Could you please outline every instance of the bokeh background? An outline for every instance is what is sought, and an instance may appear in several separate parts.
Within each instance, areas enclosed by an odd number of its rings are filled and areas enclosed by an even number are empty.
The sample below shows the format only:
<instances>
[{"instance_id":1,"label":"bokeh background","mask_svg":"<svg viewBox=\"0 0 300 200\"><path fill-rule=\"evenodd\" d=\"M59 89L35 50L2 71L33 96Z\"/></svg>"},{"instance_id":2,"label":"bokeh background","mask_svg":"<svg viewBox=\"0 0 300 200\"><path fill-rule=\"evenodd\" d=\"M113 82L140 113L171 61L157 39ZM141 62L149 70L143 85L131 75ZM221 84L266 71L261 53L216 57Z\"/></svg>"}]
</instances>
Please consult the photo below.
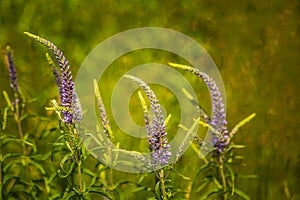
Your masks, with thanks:
<instances>
[{"instance_id":1,"label":"bokeh background","mask_svg":"<svg viewBox=\"0 0 300 200\"><path fill-rule=\"evenodd\" d=\"M57 89L44 55L47 50L24 35L23 31L29 31L51 40L60 47L72 65L74 76L81 63L91 50L100 42L119 32L134 28L151 26L169 28L183 33L193 38L205 47L221 72L226 89L228 122L230 127L246 116L254 112L257 114L256 118L239 132L235 139L236 143L246 144L247 148L238 152L246 158L243 165L236 170L241 173L257 174L257 179L238 179L238 185L253 199L293 199L299 199L300 171L300 134L298 128L300 124L300 98L298 94L300 86L300 2L296 0L272 0L268 1L250 0L241 1L227 0L220 1L212 0L161 1L151 0L123 0L115 1L93 0L86 1L72 0L51 0L38 1L18 0L12 1L0 0L0 83L1 89L9 90L8 70L5 64L5 48L8 44L13 48L19 83L27 97L37 99L30 106L30 112L53 118L53 122L46 126L58 126L54 115L45 111L44 107L50 105L50 100L57 97ZM101 88L105 103L109 105L110 92L122 73L138 64L154 61L164 63L173 57L165 52L150 53L146 51L133 53L116 61L107 73L107 77L102 81L107 83ZM180 162L178 167L183 174L189 175L199 167L199 162L195 158L193 151L188 150ZM170 112L179 112L175 101L171 100L172 94L166 97L162 96L163 101L172 103L167 109L174 109ZM126 139L121 138L120 143L126 147ZM209 101L201 99L204 105L209 107ZM2 95L0 105L2 109L5 105ZM143 111L137 111L137 122ZM32 130L38 129L32 121ZM172 124L176 126L176 115ZM131 102L139 102L134 97ZM199 83L191 78L192 83ZM130 108L134 111L135 107Z\"/></svg>"}]
</instances>

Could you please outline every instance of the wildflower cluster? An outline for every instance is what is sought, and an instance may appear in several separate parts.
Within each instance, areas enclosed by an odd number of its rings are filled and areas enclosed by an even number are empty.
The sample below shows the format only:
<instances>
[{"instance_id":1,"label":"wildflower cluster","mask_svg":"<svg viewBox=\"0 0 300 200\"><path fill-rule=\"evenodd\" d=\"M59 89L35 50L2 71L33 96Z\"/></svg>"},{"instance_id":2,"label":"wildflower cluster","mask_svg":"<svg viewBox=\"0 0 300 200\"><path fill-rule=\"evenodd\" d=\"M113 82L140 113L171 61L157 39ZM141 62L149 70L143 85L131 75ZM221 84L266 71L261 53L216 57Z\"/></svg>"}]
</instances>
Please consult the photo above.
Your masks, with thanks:
<instances>
[{"instance_id":1,"label":"wildflower cluster","mask_svg":"<svg viewBox=\"0 0 300 200\"><path fill-rule=\"evenodd\" d=\"M119 148L120 143L115 144L114 137L99 88L98 82L94 80L95 97L99 111L101 123L104 135L96 133L78 126L82 118L82 112L80 103L74 87L73 77L71 72L69 63L59 48L51 42L34 34L24 32L30 37L41 43L53 52L57 60L58 68L48 54L45 55L52 70L59 93L60 105L53 100L53 107L47 109L55 110L58 115L60 136L52 142L51 152L43 153L36 142L30 140L35 137L39 140L46 137L50 130L45 130L45 135L38 136L30 130L23 130L22 124L32 114L24 114L25 101L18 84L16 69L13 60L13 55L10 48L6 47L6 54L10 83L14 96L14 101L11 101L7 92L3 90L3 95L8 104L3 113L2 131L0 133L0 199L93 199L97 198L108 199L116 199L116 197L132 199L140 191L151 194L148 199L192 199L196 197L202 199L210 199L215 197L226 200L236 195L249 200L247 195L236 187L236 174L232 167L234 158L232 149L245 147L242 145L234 145L232 139L239 129L253 118L255 114L251 115L236 125L232 130L228 132L225 107L218 85L213 78L196 68L178 64L170 63L170 66L188 71L202 79L209 89L212 101L212 117L209 117L201 106L197 105L201 118L196 119L191 127L186 129L183 124L178 125L186 131L186 135L175 155L175 160L171 165L172 150L167 137L167 125L170 119L171 115L165 118L161 105L156 95L149 85L140 78L129 75L123 76L138 84L147 97L150 103L150 109L140 90L138 94L144 114L149 154L145 154ZM212 136L211 142L214 146L213 153L202 159L204 164L200 166L195 176L189 177L182 174L175 167L183 153L183 147L188 144L188 139L193 138L198 124L207 127ZM114 166L123 164L136 169L142 166L147 168L147 173L141 170L137 181L130 181L114 176ZM14 134L6 133L6 124L10 114L12 114L19 133L19 137ZM85 148L90 147L103 155L104 159L99 161L89 157L89 164L83 164L91 154ZM172 172L176 172L174 176L178 176L187 182L187 189L175 188ZM153 176L155 180L153 186L144 186L142 182L147 175ZM59 157L59 164L52 169L48 169L49 163L56 165L53 157ZM9 145L10 141L21 147L17 151ZM136 163L127 162L128 156L140 161ZM199 156L201 153L192 142L193 149ZM187 97L194 103L193 99Z\"/></svg>"}]
</instances>

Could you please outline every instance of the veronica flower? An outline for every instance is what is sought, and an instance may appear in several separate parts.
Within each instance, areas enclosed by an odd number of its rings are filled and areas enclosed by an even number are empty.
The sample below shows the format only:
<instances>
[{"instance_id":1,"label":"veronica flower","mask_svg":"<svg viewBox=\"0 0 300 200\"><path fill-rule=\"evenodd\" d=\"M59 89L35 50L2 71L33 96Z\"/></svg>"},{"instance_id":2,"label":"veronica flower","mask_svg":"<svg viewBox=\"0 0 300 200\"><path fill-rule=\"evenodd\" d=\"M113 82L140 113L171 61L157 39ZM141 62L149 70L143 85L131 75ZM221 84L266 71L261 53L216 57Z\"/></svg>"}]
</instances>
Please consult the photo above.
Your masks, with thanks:
<instances>
[{"instance_id":1,"label":"veronica flower","mask_svg":"<svg viewBox=\"0 0 300 200\"><path fill-rule=\"evenodd\" d=\"M168 164L171 156L171 152L169 151L170 147L168 143L165 121L163 119L162 109L157 98L155 94L151 89L145 82L138 78L130 75L125 75L125 77L139 84L139 85L146 94L150 102L153 113L152 119L151 117L145 103L144 104L142 99L142 101L144 112L144 116L146 127L147 133L147 137L150 151L153 161L153 165L154 167ZM141 94L140 97L141 99Z\"/></svg>"},{"instance_id":2,"label":"veronica flower","mask_svg":"<svg viewBox=\"0 0 300 200\"><path fill-rule=\"evenodd\" d=\"M109 122L105 108L100 92L97 81L95 79L94 81L94 86L95 94L97 102L97 105L100 113L100 117L102 124L102 126L107 137L112 138L113 136L111 132L111 128L109 124Z\"/></svg>"},{"instance_id":3,"label":"veronica flower","mask_svg":"<svg viewBox=\"0 0 300 200\"><path fill-rule=\"evenodd\" d=\"M210 94L212 101L212 109L213 115L212 119L209 119L209 121L205 121L214 129L214 131L210 131L212 135L213 140L212 143L216 145L215 146L219 152L223 152L225 150L229 143L229 137L227 127L226 114L224 105L222 97L218 87L215 81L205 73L200 71L199 69L188 66L178 64L170 63L168 64L171 66L177 68L183 69L190 72L194 74L203 80L207 86L210 92Z\"/></svg>"},{"instance_id":4,"label":"veronica flower","mask_svg":"<svg viewBox=\"0 0 300 200\"><path fill-rule=\"evenodd\" d=\"M17 76L15 67L13 59L13 56L11 50L9 46L7 46L6 51L7 58L8 64L9 74L10 82L10 86L14 91L15 92L19 92L18 84L17 80Z\"/></svg>"},{"instance_id":5,"label":"veronica flower","mask_svg":"<svg viewBox=\"0 0 300 200\"><path fill-rule=\"evenodd\" d=\"M71 124L77 121L80 121L82 117L82 112L79 100L75 91L73 79L71 72L69 63L68 61L63 54L60 49L58 49L56 45L49 41L36 35L26 32L24 32L25 34L48 47L54 54L58 62L58 64L60 68L60 73L54 72L56 71L53 72L56 77L57 87L58 85L60 95L61 105L66 109L62 111L64 118L64 122L70 124ZM58 78L58 73L60 76L60 78Z\"/></svg>"}]
</instances>

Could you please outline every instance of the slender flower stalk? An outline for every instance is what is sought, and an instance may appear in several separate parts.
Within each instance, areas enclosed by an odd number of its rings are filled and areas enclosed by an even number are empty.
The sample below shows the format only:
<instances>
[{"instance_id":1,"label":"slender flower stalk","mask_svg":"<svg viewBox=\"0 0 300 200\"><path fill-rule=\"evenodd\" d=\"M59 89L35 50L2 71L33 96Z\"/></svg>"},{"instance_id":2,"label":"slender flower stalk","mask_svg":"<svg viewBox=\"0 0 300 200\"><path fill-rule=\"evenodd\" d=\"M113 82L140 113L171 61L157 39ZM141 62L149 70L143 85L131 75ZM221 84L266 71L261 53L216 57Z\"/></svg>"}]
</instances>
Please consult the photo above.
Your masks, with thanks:
<instances>
[{"instance_id":1,"label":"slender flower stalk","mask_svg":"<svg viewBox=\"0 0 300 200\"><path fill-rule=\"evenodd\" d=\"M215 146L220 153L224 151L227 147L229 143L229 139L227 127L226 115L225 108L221 94L217 85L215 81L205 73L200 71L199 69L184 65L177 64L173 63L169 63L170 66L188 71L194 74L203 80L209 89L212 101L212 108L213 116L211 120L207 123L216 131L211 131L212 137L213 137L213 141L212 141Z\"/></svg>"},{"instance_id":2,"label":"slender flower stalk","mask_svg":"<svg viewBox=\"0 0 300 200\"><path fill-rule=\"evenodd\" d=\"M144 105L144 116L146 125L148 141L149 147L153 161L153 168L164 165L162 166L167 165L171 157L170 146L168 143L165 121L163 119L162 109L155 94L151 89L145 82L138 78L130 75L125 75L125 77L139 84L139 85L146 94L150 101L151 107L153 114L152 119L150 119L150 115Z\"/></svg>"},{"instance_id":3,"label":"slender flower stalk","mask_svg":"<svg viewBox=\"0 0 300 200\"><path fill-rule=\"evenodd\" d=\"M14 116L18 126L18 130L20 138L21 139L23 139L23 134L21 122L22 114L20 107L19 91L19 87L18 85L16 69L14 64L13 57L11 50L9 46L7 46L6 51L7 59L8 63L9 75L10 81L10 85L13 90L14 94L14 101L10 103L13 106ZM23 144L22 147L23 152L25 152L25 147Z\"/></svg>"},{"instance_id":4,"label":"slender flower stalk","mask_svg":"<svg viewBox=\"0 0 300 200\"><path fill-rule=\"evenodd\" d=\"M73 124L73 123L81 120L82 116L81 106L80 105L79 100L75 91L72 73L71 74L70 66L68 61L63 54L60 49L58 49L56 45L49 41L36 35L26 32L24 32L25 34L46 46L49 49L53 52L57 60L60 67L60 73L61 75L59 80L56 76L56 82L60 81L58 85L61 101L62 106L66 108L66 110L62 112L64 116L64 122L68 124Z\"/></svg>"},{"instance_id":5,"label":"slender flower stalk","mask_svg":"<svg viewBox=\"0 0 300 200\"><path fill-rule=\"evenodd\" d=\"M101 96L97 81L95 79L94 81L94 90L97 102L97 105L100 113L101 123L102 121L102 126L107 137L109 137L111 140L113 136L107 115L105 107Z\"/></svg>"},{"instance_id":6,"label":"slender flower stalk","mask_svg":"<svg viewBox=\"0 0 300 200\"><path fill-rule=\"evenodd\" d=\"M159 184L162 195L162 200L167 200L168 198L166 190L165 183L167 175L165 175L163 166L166 166L169 162L171 156L170 147L168 143L166 128L167 123L170 119L171 115L169 115L165 121L163 118L162 109L155 94L151 89L145 82L138 78L130 75L125 75L125 77L139 84L139 85L146 94L150 102L151 108L153 112L153 116L151 116L146 103L140 91L138 94L142 105L144 113L144 117L146 128L149 147L150 151L151 159L150 163L152 168L156 171L156 185ZM161 198L160 194L158 198Z\"/></svg>"},{"instance_id":7,"label":"slender flower stalk","mask_svg":"<svg viewBox=\"0 0 300 200\"><path fill-rule=\"evenodd\" d=\"M14 91L14 92L18 93L19 91L17 77L16 71L13 59L13 56L11 50L9 46L7 46L6 51L7 58L8 64L9 73L10 83L11 81L10 85L11 87Z\"/></svg>"},{"instance_id":8,"label":"slender flower stalk","mask_svg":"<svg viewBox=\"0 0 300 200\"><path fill-rule=\"evenodd\" d=\"M57 60L58 64L60 68L60 72L48 54L46 54L46 57L54 75L56 83L58 87L59 95L61 104L63 108L61 111L63 118L62 120L65 124L69 134L69 136L66 140L66 144L70 151L71 151L73 162L75 162L77 167L77 173L79 189L79 193L83 192L82 165L82 161L84 160L83 151L83 147L82 143L79 138L78 130L74 127L82 118L82 111L81 106L74 87L73 77L71 72L69 63L59 48L51 42L45 39L33 34L24 31L25 34L46 46L49 49L53 52Z\"/></svg>"}]
</instances>

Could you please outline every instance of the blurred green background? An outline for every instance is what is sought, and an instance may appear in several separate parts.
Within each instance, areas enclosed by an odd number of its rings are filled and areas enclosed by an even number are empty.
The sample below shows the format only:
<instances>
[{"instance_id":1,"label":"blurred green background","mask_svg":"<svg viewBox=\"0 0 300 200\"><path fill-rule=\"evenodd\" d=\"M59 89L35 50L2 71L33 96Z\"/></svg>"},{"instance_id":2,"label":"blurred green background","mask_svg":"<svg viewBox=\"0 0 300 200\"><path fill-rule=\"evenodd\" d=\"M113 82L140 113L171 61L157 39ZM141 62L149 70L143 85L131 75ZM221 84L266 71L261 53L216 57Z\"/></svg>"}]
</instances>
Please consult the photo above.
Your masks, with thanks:
<instances>
[{"instance_id":1,"label":"blurred green background","mask_svg":"<svg viewBox=\"0 0 300 200\"><path fill-rule=\"evenodd\" d=\"M300 172L300 134L297 128L300 124L300 95L297 95L300 87L300 0L272 1L247 0L243 1L225 0L221 1L213 0L158 1L154 0L131 0L109 1L99 0L81 1L75 0L71 1L53 0L38 1L18 0L12 1L0 0L0 46L1 50L0 67L0 81L1 89L9 90L8 70L5 64L5 48L8 43L13 48L19 83L27 96L38 99L30 107L32 112L36 112L45 116L49 115L44 108L53 98L57 98L57 91L53 77L45 59L44 55L47 50L26 37L23 32L28 31L49 39L59 46L71 64L74 75L86 55L99 43L109 37L122 31L139 27L152 26L170 28L188 35L204 46L218 67L222 75L226 90L229 128L249 114L254 112L258 115L254 120L240 131L235 140L238 143L246 144L247 148L238 152L247 158L238 171L244 173L257 174L258 178L249 180L245 179L238 180L238 185L253 199L287 199L287 189L293 197L299 198ZM155 61L155 56L146 52L146 57L143 53L131 55L131 62L126 59L120 59L113 64L119 67L112 67L114 76L107 78L107 88L100 89L108 92L103 94L105 103L109 105L109 92L113 84L125 70L121 66L125 63L130 70L136 64L146 63L150 60ZM189 162L194 159L193 151L189 151L184 156L179 164L182 173L189 175L191 170L195 171L199 162L195 161L193 167ZM158 58L165 62L168 58L158 52ZM3 95L0 102L1 110L5 105ZM142 111L137 111L138 115L142 117ZM178 107L174 106L174 111L178 112ZM206 106L210 104L207 100Z\"/></svg>"}]
</instances>

